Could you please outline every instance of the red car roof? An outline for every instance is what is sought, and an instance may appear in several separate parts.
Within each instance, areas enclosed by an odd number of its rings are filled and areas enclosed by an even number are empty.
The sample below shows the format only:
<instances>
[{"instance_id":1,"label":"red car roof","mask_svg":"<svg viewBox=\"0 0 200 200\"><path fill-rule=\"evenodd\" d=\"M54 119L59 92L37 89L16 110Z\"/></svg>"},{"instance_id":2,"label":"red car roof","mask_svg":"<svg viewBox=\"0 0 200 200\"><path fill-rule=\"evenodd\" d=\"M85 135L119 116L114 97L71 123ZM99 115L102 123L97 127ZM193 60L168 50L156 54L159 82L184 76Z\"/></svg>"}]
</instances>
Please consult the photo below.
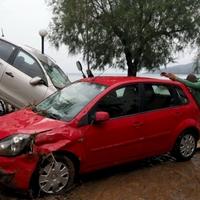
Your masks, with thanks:
<instances>
[{"instance_id":1,"label":"red car roof","mask_svg":"<svg viewBox=\"0 0 200 200\"><path fill-rule=\"evenodd\" d=\"M81 79L81 81L86 82L92 82L100 84L109 86L120 83L139 82L149 82L170 83L175 83L174 81L163 79L152 78L144 77L136 77L120 76L97 76L97 77ZM177 82L176 83L177 85Z\"/></svg>"}]
</instances>

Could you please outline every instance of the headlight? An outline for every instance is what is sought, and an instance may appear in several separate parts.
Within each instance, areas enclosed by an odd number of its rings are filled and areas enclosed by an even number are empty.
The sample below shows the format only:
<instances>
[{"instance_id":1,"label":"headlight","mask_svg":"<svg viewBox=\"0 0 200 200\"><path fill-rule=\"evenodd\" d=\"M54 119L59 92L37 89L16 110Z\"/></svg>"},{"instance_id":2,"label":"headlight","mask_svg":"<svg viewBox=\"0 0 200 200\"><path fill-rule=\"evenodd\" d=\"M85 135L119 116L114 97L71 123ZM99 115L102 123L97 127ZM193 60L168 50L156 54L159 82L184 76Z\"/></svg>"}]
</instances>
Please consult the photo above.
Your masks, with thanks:
<instances>
[{"instance_id":1,"label":"headlight","mask_svg":"<svg viewBox=\"0 0 200 200\"><path fill-rule=\"evenodd\" d=\"M29 148L30 151L32 138L30 135L20 134L16 134L18 135L13 135L3 139L3 140L0 141L0 156L14 156L18 155L22 153Z\"/></svg>"}]
</instances>

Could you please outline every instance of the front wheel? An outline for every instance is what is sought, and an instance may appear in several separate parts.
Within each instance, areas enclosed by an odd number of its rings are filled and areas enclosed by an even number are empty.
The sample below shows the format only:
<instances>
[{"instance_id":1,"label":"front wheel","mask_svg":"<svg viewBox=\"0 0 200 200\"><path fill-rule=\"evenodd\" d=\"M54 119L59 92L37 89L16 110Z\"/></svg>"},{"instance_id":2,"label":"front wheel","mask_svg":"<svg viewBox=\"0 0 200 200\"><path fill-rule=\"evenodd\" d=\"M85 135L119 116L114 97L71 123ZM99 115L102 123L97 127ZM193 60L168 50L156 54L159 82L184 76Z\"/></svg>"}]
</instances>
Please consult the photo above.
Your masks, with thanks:
<instances>
[{"instance_id":1,"label":"front wheel","mask_svg":"<svg viewBox=\"0 0 200 200\"><path fill-rule=\"evenodd\" d=\"M189 132L185 132L177 139L176 143L172 152L172 155L179 161L183 161L190 160L193 156L196 150L197 146L197 139L193 134Z\"/></svg>"},{"instance_id":2,"label":"front wheel","mask_svg":"<svg viewBox=\"0 0 200 200\"><path fill-rule=\"evenodd\" d=\"M48 194L59 194L66 191L70 189L74 182L75 174L75 168L74 164L71 159L63 155L54 155L50 156L44 160L42 162L39 167L39 169L37 173L37 177L35 177L35 181L34 181L37 186L37 189L39 193Z\"/></svg>"}]
</instances>

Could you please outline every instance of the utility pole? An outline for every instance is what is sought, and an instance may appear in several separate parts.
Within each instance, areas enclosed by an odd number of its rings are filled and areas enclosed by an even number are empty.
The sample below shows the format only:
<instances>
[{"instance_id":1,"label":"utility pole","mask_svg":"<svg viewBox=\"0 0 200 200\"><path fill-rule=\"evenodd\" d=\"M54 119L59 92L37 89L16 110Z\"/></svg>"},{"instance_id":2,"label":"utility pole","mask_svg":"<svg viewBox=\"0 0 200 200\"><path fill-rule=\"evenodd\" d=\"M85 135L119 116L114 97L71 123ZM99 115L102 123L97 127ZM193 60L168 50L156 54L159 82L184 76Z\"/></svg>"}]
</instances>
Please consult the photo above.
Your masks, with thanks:
<instances>
[{"instance_id":1,"label":"utility pole","mask_svg":"<svg viewBox=\"0 0 200 200\"><path fill-rule=\"evenodd\" d=\"M44 54L44 39L47 34L48 34L46 30L44 29L43 29L39 31L39 35L41 36L41 53Z\"/></svg>"},{"instance_id":2,"label":"utility pole","mask_svg":"<svg viewBox=\"0 0 200 200\"><path fill-rule=\"evenodd\" d=\"M1 37L4 37L5 36L3 30L3 28L1 28Z\"/></svg>"}]
</instances>

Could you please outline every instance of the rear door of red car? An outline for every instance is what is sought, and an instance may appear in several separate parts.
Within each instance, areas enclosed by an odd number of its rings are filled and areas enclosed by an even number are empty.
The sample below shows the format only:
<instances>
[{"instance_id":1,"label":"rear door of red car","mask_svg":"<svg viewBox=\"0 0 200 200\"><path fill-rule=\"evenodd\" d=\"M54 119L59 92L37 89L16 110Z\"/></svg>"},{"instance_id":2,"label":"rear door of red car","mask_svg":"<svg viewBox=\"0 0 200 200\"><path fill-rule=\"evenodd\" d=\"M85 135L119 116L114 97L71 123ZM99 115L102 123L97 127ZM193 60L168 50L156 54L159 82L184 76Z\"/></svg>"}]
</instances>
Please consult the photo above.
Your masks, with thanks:
<instances>
[{"instance_id":1,"label":"rear door of red car","mask_svg":"<svg viewBox=\"0 0 200 200\"><path fill-rule=\"evenodd\" d=\"M171 146L174 139L172 134L176 127L184 120L185 116L186 109L188 102L186 96L182 92L182 98L178 98L178 94L176 88L169 85L162 84L147 83L143 85L142 102L142 112L140 116L143 122L143 126L141 128L141 137L142 139L140 145L140 153L142 157L150 156L160 154L169 151Z\"/></svg>"}]
</instances>

